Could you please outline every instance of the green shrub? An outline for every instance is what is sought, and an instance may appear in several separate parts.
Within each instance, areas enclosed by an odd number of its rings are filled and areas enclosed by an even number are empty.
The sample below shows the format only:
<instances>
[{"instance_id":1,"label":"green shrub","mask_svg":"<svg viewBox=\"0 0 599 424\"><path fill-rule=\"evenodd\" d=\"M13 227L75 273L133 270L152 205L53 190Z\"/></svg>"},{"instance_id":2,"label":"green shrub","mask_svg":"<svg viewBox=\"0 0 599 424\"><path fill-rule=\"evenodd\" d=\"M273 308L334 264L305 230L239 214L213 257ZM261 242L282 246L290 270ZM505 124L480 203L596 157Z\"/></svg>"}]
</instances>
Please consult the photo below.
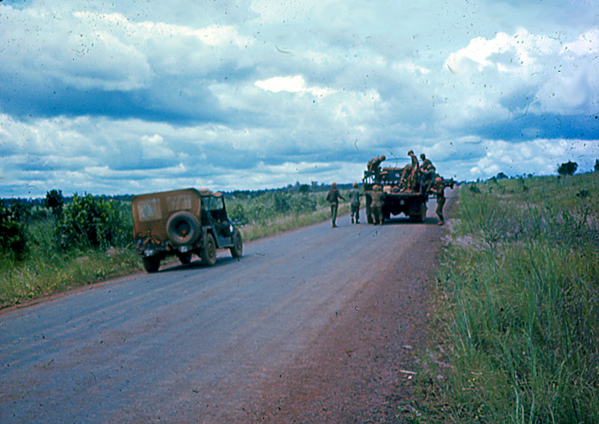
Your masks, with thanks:
<instances>
[{"instance_id":1,"label":"green shrub","mask_svg":"<svg viewBox=\"0 0 599 424\"><path fill-rule=\"evenodd\" d=\"M9 208L5 207L4 201L0 199L0 248L3 253L16 256L14 258L21 260L27 251L27 238L26 231L27 209L23 208L16 204Z\"/></svg>"},{"instance_id":2,"label":"green shrub","mask_svg":"<svg viewBox=\"0 0 599 424\"><path fill-rule=\"evenodd\" d=\"M130 219L126 219L121 207L117 202L103 198L94 198L90 193L82 197L75 195L72 202L64 209L57 228L57 238L58 246L62 249L67 249L73 247L98 247L123 246L132 241L132 230Z\"/></svg>"}]
</instances>

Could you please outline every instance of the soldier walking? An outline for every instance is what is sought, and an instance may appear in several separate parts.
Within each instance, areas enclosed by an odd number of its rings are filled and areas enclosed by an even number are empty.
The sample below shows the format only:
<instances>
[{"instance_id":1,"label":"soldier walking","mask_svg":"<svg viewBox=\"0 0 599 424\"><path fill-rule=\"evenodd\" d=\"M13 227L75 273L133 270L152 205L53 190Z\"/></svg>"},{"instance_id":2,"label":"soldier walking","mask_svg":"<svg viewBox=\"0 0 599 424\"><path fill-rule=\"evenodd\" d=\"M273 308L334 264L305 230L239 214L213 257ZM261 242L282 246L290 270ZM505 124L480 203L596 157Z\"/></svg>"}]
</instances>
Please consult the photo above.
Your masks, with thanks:
<instances>
[{"instance_id":1,"label":"soldier walking","mask_svg":"<svg viewBox=\"0 0 599 424\"><path fill-rule=\"evenodd\" d=\"M327 195L327 201L329 201L331 210L332 228L336 228L336 221L337 213L338 209L339 199L345 200L341 195L337 187L337 183L333 182L329 191Z\"/></svg>"},{"instance_id":2,"label":"soldier walking","mask_svg":"<svg viewBox=\"0 0 599 424\"><path fill-rule=\"evenodd\" d=\"M355 218L355 224L359 224L360 197L363 195L358 188L358 183L354 182L353 187L349 192L350 203L351 211L351 223L354 224L354 216Z\"/></svg>"},{"instance_id":3,"label":"soldier walking","mask_svg":"<svg viewBox=\"0 0 599 424\"><path fill-rule=\"evenodd\" d=\"M444 225L443 207L446 201L444 191L446 187L441 177L437 177L434 184L431 188L431 192L432 191L436 193L437 203L436 213L439 217L439 221L438 225Z\"/></svg>"}]
</instances>

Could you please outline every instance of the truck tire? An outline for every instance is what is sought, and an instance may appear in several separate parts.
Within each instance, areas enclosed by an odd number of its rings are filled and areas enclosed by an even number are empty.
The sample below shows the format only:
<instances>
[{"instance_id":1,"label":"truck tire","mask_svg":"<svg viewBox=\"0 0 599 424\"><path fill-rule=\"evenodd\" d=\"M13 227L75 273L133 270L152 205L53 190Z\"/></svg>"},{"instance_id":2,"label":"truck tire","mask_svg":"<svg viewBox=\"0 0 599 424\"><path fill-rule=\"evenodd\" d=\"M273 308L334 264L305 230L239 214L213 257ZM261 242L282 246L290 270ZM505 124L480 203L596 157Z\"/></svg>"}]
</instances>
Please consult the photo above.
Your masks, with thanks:
<instances>
[{"instance_id":1,"label":"truck tire","mask_svg":"<svg viewBox=\"0 0 599 424\"><path fill-rule=\"evenodd\" d=\"M200 252L200 256L202 264L206 266L213 266L216 262L216 247L214 238L211 233L207 233L205 242L203 247Z\"/></svg>"},{"instance_id":2,"label":"truck tire","mask_svg":"<svg viewBox=\"0 0 599 424\"><path fill-rule=\"evenodd\" d=\"M158 257L152 256L148 256L150 257L143 257L142 260L143 266L147 273L154 273L158 271L160 266L160 260Z\"/></svg>"},{"instance_id":3,"label":"truck tire","mask_svg":"<svg viewBox=\"0 0 599 424\"><path fill-rule=\"evenodd\" d=\"M234 235L234 240L233 245L230 249L231 254L233 258L240 258L242 257L243 249L243 243L242 236L240 231L236 229Z\"/></svg>"},{"instance_id":4,"label":"truck tire","mask_svg":"<svg viewBox=\"0 0 599 424\"><path fill-rule=\"evenodd\" d=\"M421 223L425 222L426 216L427 208L426 204L423 203L419 214L415 216L415 220L420 223Z\"/></svg>"},{"instance_id":5,"label":"truck tire","mask_svg":"<svg viewBox=\"0 0 599 424\"><path fill-rule=\"evenodd\" d=\"M196 216L187 211L180 211L173 214L168 220L166 226L166 232L169 239L175 246L186 245L191 244L197 240L200 234L200 223Z\"/></svg>"}]
</instances>

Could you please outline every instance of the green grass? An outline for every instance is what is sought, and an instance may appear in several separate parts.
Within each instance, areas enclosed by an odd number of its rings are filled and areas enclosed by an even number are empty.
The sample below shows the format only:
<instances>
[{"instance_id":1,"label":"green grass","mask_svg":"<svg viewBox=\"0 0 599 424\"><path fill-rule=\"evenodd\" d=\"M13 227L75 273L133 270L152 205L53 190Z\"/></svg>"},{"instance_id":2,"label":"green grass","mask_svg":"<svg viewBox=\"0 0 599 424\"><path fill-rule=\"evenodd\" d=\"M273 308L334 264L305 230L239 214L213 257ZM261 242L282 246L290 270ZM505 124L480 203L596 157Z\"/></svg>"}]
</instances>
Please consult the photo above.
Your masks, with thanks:
<instances>
[{"instance_id":1,"label":"green grass","mask_svg":"<svg viewBox=\"0 0 599 424\"><path fill-rule=\"evenodd\" d=\"M52 220L48 218L29 225L28 231L29 243L29 252L23 260L16 261L8 255L0 260L0 307L8 306L21 303L51 293L64 290L75 286L89 284L128 273L140 268L139 260L131 250L125 248L104 250L98 249L73 250L66 252L60 250L55 247L54 234Z\"/></svg>"},{"instance_id":2,"label":"green grass","mask_svg":"<svg viewBox=\"0 0 599 424\"><path fill-rule=\"evenodd\" d=\"M461 187L457 217L452 221L450 238L444 254L437 284L433 320L438 337L432 341L429 351L422 359L423 371L418 389L418 406L423 413L420 422L493 423L599 423L599 183L599 172L564 178L553 177L494 181Z\"/></svg>"}]
</instances>

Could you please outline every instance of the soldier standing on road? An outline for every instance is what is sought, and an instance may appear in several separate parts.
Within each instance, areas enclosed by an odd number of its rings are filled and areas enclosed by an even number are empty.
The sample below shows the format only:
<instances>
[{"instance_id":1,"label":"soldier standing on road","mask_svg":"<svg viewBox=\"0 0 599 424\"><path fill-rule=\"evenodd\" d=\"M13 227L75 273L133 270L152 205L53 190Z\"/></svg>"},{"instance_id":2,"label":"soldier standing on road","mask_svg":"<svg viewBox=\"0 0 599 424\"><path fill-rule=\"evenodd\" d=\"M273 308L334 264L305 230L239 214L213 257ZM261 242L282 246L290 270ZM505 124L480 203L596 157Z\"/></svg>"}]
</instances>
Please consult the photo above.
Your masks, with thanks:
<instances>
[{"instance_id":1,"label":"soldier standing on road","mask_svg":"<svg viewBox=\"0 0 599 424\"><path fill-rule=\"evenodd\" d=\"M371 206L370 206L374 221L374 225L378 225L379 223L382 225L384 220L382 210L383 204L382 202L385 195L380 186L374 184L373 190L371 193Z\"/></svg>"},{"instance_id":2,"label":"soldier standing on road","mask_svg":"<svg viewBox=\"0 0 599 424\"><path fill-rule=\"evenodd\" d=\"M358 184L359 183L355 182L352 189L350 189L349 193L351 212L351 223L354 224L354 215L355 217L355 223L359 225L360 196L363 195L358 188Z\"/></svg>"},{"instance_id":3,"label":"soldier standing on road","mask_svg":"<svg viewBox=\"0 0 599 424\"><path fill-rule=\"evenodd\" d=\"M339 199L345 200L341 195L337 187L337 183L333 182L329 191L327 195L327 201L329 201L331 209L332 228L336 228L336 220L338 208Z\"/></svg>"},{"instance_id":4,"label":"soldier standing on road","mask_svg":"<svg viewBox=\"0 0 599 424\"><path fill-rule=\"evenodd\" d=\"M441 177L437 177L433 186L431 187L431 191L436 192L437 204L436 213L438 216L440 221L439 221L438 225L444 225L443 209L446 199L444 193L445 185Z\"/></svg>"},{"instance_id":5,"label":"soldier standing on road","mask_svg":"<svg viewBox=\"0 0 599 424\"><path fill-rule=\"evenodd\" d=\"M385 155L381 155L380 157L376 157L370 160L367 165L367 169L370 174L375 176L375 181L378 185L381 181L381 173L380 164L387 159Z\"/></svg>"}]
</instances>

